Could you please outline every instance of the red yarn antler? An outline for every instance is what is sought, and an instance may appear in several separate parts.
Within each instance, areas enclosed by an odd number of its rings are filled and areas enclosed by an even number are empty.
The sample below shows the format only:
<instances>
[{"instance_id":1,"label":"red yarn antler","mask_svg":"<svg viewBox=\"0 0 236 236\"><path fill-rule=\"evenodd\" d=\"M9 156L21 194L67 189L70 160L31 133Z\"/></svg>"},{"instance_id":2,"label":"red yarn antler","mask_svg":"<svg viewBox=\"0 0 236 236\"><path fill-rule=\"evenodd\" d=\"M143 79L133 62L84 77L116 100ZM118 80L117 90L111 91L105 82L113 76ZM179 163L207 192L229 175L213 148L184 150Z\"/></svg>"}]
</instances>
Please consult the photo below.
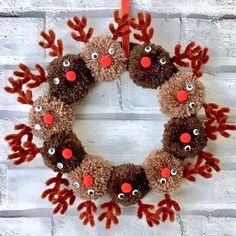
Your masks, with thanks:
<instances>
[{"instance_id":1,"label":"red yarn antler","mask_svg":"<svg viewBox=\"0 0 236 236\"><path fill-rule=\"evenodd\" d=\"M81 209L86 208L86 210L81 213L79 217L82 221L83 219L83 224L86 225L89 223L92 227L95 225L94 217L93 213L96 213L97 209L96 205L91 201L86 201L79 204L79 206L77 208L78 211L83 210Z\"/></svg>"},{"instance_id":2,"label":"red yarn antler","mask_svg":"<svg viewBox=\"0 0 236 236\"><path fill-rule=\"evenodd\" d=\"M162 220L164 222L168 219L168 215L170 220L170 221L174 221L175 217L175 211L177 212L181 210L179 204L174 200L172 200L169 194L165 194L165 199L161 200L158 204L159 208L156 213L158 216L162 215L161 221Z\"/></svg>"},{"instance_id":3,"label":"red yarn antler","mask_svg":"<svg viewBox=\"0 0 236 236\"><path fill-rule=\"evenodd\" d=\"M151 14L149 13L145 13L145 16L143 13L139 12L138 15L138 23L134 22L136 21L132 19L130 23L130 24L133 29L141 31L141 34L134 33L134 38L142 42L149 43L152 37L153 37L154 31L153 27L150 27L151 21Z\"/></svg>"},{"instance_id":4,"label":"red yarn antler","mask_svg":"<svg viewBox=\"0 0 236 236\"><path fill-rule=\"evenodd\" d=\"M145 204L141 202L141 199L138 203L139 208L138 206L137 214L138 218L142 219L143 216L145 216L147 224L151 227L153 227L153 225L158 225L159 223L159 215L158 215L155 213L151 211L154 209L154 205L149 204Z\"/></svg>"},{"instance_id":5,"label":"red yarn antler","mask_svg":"<svg viewBox=\"0 0 236 236\"><path fill-rule=\"evenodd\" d=\"M177 65L185 67L189 67L191 62L191 65L193 73L196 77L201 77L202 75L202 71L201 73L200 69L202 65L207 63L209 59L208 50L208 48L203 48L199 45L195 45L197 44L194 42L190 42L185 49L186 50L182 53L180 52L181 48L181 45L179 44L178 43L175 47L175 55L173 58L174 61ZM190 61L190 62L184 60L187 59Z\"/></svg>"},{"instance_id":6,"label":"red yarn antler","mask_svg":"<svg viewBox=\"0 0 236 236\"><path fill-rule=\"evenodd\" d=\"M53 57L59 57L63 55L63 41L61 39L57 39L57 40L55 43L56 37L55 32L52 30L48 30L48 35L46 32L42 31L40 35L46 40L44 41L40 41L39 44L42 48L51 49L49 52L49 55Z\"/></svg>"},{"instance_id":7,"label":"red yarn antler","mask_svg":"<svg viewBox=\"0 0 236 236\"><path fill-rule=\"evenodd\" d=\"M230 136L230 134L226 131L229 130L236 130L236 125L231 125L227 124L227 122L229 118L227 113L231 112L230 111L230 109L226 107L224 107L220 108L219 105L213 103L209 103L204 105L205 112L207 119L206 123L205 121L205 126L208 136L208 138L212 140L216 140L217 138L216 134L217 132L224 137L229 138Z\"/></svg>"},{"instance_id":8,"label":"red yarn antler","mask_svg":"<svg viewBox=\"0 0 236 236\"><path fill-rule=\"evenodd\" d=\"M106 229L110 229L111 227L112 221L114 224L118 224L119 223L118 216L121 215L121 209L117 203L113 201L112 201L104 203L100 206L102 209L107 208L107 211L102 213L98 218L99 221L103 221L106 217Z\"/></svg>"},{"instance_id":9,"label":"red yarn antler","mask_svg":"<svg viewBox=\"0 0 236 236\"><path fill-rule=\"evenodd\" d=\"M115 10L114 13L114 19L118 26L116 29L113 23L111 23L109 24L109 28L113 36L114 41L120 37L121 37L130 33L130 30L126 28L126 27L130 25L131 21L128 13L124 14L120 17L119 12L119 10Z\"/></svg>"},{"instance_id":10,"label":"red yarn antler","mask_svg":"<svg viewBox=\"0 0 236 236\"><path fill-rule=\"evenodd\" d=\"M192 165L193 164L189 162L185 165L184 172L184 178L188 179L190 181L195 182L196 180L197 179L193 176L197 174L205 178L211 178L212 176L212 171L213 169L217 172L221 171L219 166L220 160L217 158L213 156L214 155L208 152L201 152L199 155L195 164L193 168Z\"/></svg>"}]
</instances>

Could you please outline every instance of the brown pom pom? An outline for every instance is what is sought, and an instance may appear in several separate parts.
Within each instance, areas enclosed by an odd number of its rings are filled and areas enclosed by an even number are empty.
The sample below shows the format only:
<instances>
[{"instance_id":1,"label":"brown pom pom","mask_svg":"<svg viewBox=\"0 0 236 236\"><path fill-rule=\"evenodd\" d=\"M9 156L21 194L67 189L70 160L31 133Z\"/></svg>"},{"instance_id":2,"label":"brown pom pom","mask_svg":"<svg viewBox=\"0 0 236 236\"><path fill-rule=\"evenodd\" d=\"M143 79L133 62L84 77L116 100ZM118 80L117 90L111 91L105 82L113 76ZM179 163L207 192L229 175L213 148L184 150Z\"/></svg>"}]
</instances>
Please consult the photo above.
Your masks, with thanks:
<instances>
[{"instance_id":1,"label":"brown pom pom","mask_svg":"<svg viewBox=\"0 0 236 236\"><path fill-rule=\"evenodd\" d=\"M46 96L41 96L37 98L32 107L29 113L29 125L32 130L33 135L45 140L57 133L69 133L71 132L74 119L74 112L72 106L65 104L56 98L45 95Z\"/></svg>"},{"instance_id":2,"label":"brown pom pom","mask_svg":"<svg viewBox=\"0 0 236 236\"><path fill-rule=\"evenodd\" d=\"M112 81L120 78L121 74L126 70L126 58L123 50L120 44L114 40L109 36L101 36L99 37L94 37L90 42L86 43L85 47L81 54L81 56L90 70L95 80L100 81Z\"/></svg>"},{"instance_id":3,"label":"brown pom pom","mask_svg":"<svg viewBox=\"0 0 236 236\"><path fill-rule=\"evenodd\" d=\"M178 72L177 74L173 75L171 79L166 83L161 86L160 91L158 97L160 105L161 111L166 115L171 118L181 118L193 115L198 113L198 112L202 107L205 101L205 90L203 84L197 78L185 73Z\"/></svg>"},{"instance_id":4,"label":"brown pom pom","mask_svg":"<svg viewBox=\"0 0 236 236\"><path fill-rule=\"evenodd\" d=\"M41 152L44 162L48 167L57 172L66 173L67 173L74 169L78 167L84 158L85 154L84 148L81 143L80 141L75 134L71 133L69 134L59 133L54 135L45 141Z\"/></svg>"},{"instance_id":5,"label":"brown pom pom","mask_svg":"<svg viewBox=\"0 0 236 236\"><path fill-rule=\"evenodd\" d=\"M201 121L197 117L194 116L181 119L175 118L170 120L165 126L163 137L162 141L164 150L176 156L184 158L189 157L193 157L199 154L203 150L207 143L207 134L205 129Z\"/></svg>"},{"instance_id":6,"label":"brown pom pom","mask_svg":"<svg viewBox=\"0 0 236 236\"><path fill-rule=\"evenodd\" d=\"M136 45L132 50L130 54L128 66L130 77L137 85L144 88L148 88L155 89L169 79L173 74L177 72L177 70L173 63L172 59L170 58L169 53L164 50L161 46L152 44L145 44L143 45Z\"/></svg>"},{"instance_id":7,"label":"brown pom pom","mask_svg":"<svg viewBox=\"0 0 236 236\"><path fill-rule=\"evenodd\" d=\"M139 165L129 164L124 164L114 167L113 172L112 170L111 178L108 185L108 192L114 201L115 201L125 206L128 206L133 205L139 202L139 200L143 198L149 191L149 186L148 181L146 177L144 169Z\"/></svg>"},{"instance_id":8,"label":"brown pom pom","mask_svg":"<svg viewBox=\"0 0 236 236\"><path fill-rule=\"evenodd\" d=\"M67 104L71 104L79 101L88 94L89 88L90 90L92 83L93 85L94 80L91 75L89 70L86 66L85 63L79 55L66 54L65 56L54 59L47 67L48 75L47 79L50 87L50 94L55 97L59 98L59 99Z\"/></svg>"},{"instance_id":9,"label":"brown pom pom","mask_svg":"<svg viewBox=\"0 0 236 236\"><path fill-rule=\"evenodd\" d=\"M172 155L162 150L153 150L145 160L144 163L144 167L150 186L154 191L166 193L171 192L177 189L180 185L180 183L183 178L183 172L184 166L183 161L176 158Z\"/></svg>"},{"instance_id":10,"label":"brown pom pom","mask_svg":"<svg viewBox=\"0 0 236 236\"><path fill-rule=\"evenodd\" d=\"M80 166L73 170L68 174L68 178L73 190L78 197L84 200L95 200L97 199L106 193L107 189L107 184L110 178L112 167L109 162L105 160L99 156L90 155L86 155Z\"/></svg>"}]
</instances>

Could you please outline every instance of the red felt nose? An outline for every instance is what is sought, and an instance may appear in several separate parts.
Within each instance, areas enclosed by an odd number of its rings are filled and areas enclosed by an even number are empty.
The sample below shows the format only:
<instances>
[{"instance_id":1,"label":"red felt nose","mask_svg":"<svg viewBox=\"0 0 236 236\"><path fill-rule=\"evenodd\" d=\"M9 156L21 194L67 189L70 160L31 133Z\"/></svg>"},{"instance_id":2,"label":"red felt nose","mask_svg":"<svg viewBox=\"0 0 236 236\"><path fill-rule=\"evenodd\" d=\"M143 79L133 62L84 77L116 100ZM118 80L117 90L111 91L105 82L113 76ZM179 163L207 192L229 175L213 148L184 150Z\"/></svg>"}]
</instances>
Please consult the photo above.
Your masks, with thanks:
<instances>
[{"instance_id":1,"label":"red felt nose","mask_svg":"<svg viewBox=\"0 0 236 236\"><path fill-rule=\"evenodd\" d=\"M76 80L76 73L73 71L70 71L66 72L66 78L68 81L72 81Z\"/></svg>"},{"instance_id":2,"label":"red felt nose","mask_svg":"<svg viewBox=\"0 0 236 236\"><path fill-rule=\"evenodd\" d=\"M164 177L169 177L170 175L170 169L167 167L166 167L162 169L161 172L161 176Z\"/></svg>"},{"instance_id":3,"label":"red felt nose","mask_svg":"<svg viewBox=\"0 0 236 236\"><path fill-rule=\"evenodd\" d=\"M93 178L91 175L88 175L84 177L83 181L84 185L88 187L89 186L93 185L93 181L94 183Z\"/></svg>"},{"instance_id":4,"label":"red felt nose","mask_svg":"<svg viewBox=\"0 0 236 236\"><path fill-rule=\"evenodd\" d=\"M145 56L146 57L142 57L140 62L141 62L142 67L147 68L151 66L151 59L150 58Z\"/></svg>"},{"instance_id":5,"label":"red felt nose","mask_svg":"<svg viewBox=\"0 0 236 236\"><path fill-rule=\"evenodd\" d=\"M103 55L100 60L101 65L105 68L110 67L112 63L112 58L108 55Z\"/></svg>"},{"instance_id":6,"label":"red felt nose","mask_svg":"<svg viewBox=\"0 0 236 236\"><path fill-rule=\"evenodd\" d=\"M43 120L45 124L49 124L49 125L53 123L54 119L53 115L52 115L49 113L48 113L44 115Z\"/></svg>"},{"instance_id":7,"label":"red felt nose","mask_svg":"<svg viewBox=\"0 0 236 236\"><path fill-rule=\"evenodd\" d=\"M132 191L132 185L128 183L123 183L121 187L122 192L124 193L128 193Z\"/></svg>"},{"instance_id":8,"label":"red felt nose","mask_svg":"<svg viewBox=\"0 0 236 236\"><path fill-rule=\"evenodd\" d=\"M180 141L183 143L189 143L191 140L191 135L188 133L182 133L180 136Z\"/></svg>"},{"instance_id":9,"label":"red felt nose","mask_svg":"<svg viewBox=\"0 0 236 236\"><path fill-rule=\"evenodd\" d=\"M72 153L71 149L66 148L62 151L62 155L65 159L69 159L72 158L73 154L73 151Z\"/></svg>"},{"instance_id":10,"label":"red felt nose","mask_svg":"<svg viewBox=\"0 0 236 236\"><path fill-rule=\"evenodd\" d=\"M183 102L187 100L188 96L187 92L185 90L181 90L177 92L177 99L179 102Z\"/></svg>"}]
</instances>

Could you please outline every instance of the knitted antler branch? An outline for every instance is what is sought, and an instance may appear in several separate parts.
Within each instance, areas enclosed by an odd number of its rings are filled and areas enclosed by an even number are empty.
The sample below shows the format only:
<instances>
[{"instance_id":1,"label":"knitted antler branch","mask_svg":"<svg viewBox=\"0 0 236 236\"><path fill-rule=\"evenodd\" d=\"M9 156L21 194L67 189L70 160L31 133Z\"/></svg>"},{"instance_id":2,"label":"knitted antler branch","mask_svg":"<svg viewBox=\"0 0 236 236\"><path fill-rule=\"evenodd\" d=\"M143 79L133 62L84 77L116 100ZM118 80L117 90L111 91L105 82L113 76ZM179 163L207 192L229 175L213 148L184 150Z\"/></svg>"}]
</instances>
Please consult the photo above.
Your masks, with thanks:
<instances>
[{"instance_id":1,"label":"knitted antler branch","mask_svg":"<svg viewBox=\"0 0 236 236\"><path fill-rule=\"evenodd\" d=\"M81 42L87 43L91 37L94 31L94 30L91 26L88 30L86 34L85 29L87 25L87 19L84 15L80 20L76 15L73 19L68 20L67 23L68 26L75 31L79 32L78 33L74 32L71 33L72 38L76 41Z\"/></svg>"},{"instance_id":2,"label":"knitted antler branch","mask_svg":"<svg viewBox=\"0 0 236 236\"><path fill-rule=\"evenodd\" d=\"M42 48L51 49L49 52L49 55L52 57L59 57L63 55L63 41L61 39L57 39L57 40L55 43L56 37L55 32L53 30L49 30L47 35L47 33L46 32L42 31L40 35L44 38L45 41L40 41L39 44Z\"/></svg>"},{"instance_id":3,"label":"knitted antler branch","mask_svg":"<svg viewBox=\"0 0 236 236\"><path fill-rule=\"evenodd\" d=\"M145 16L143 13L139 12L138 15L138 22L137 24L133 18L130 23L130 24L133 29L141 31L141 33L140 34L134 33L134 38L141 42L149 43L152 37L153 37L154 31L153 27L150 27L151 21L151 14L149 13L145 13Z\"/></svg>"},{"instance_id":4,"label":"knitted antler branch","mask_svg":"<svg viewBox=\"0 0 236 236\"><path fill-rule=\"evenodd\" d=\"M144 216L146 217L146 221L149 226L152 227L154 226L152 225L158 225L159 223L159 215L158 215L155 213L151 211L154 209L154 205L149 204L145 204L141 202L141 199L138 203L139 208L138 206L137 214L138 218L142 219L143 215Z\"/></svg>"},{"instance_id":5,"label":"knitted antler branch","mask_svg":"<svg viewBox=\"0 0 236 236\"><path fill-rule=\"evenodd\" d=\"M131 24L131 20L128 13L124 14L120 17L119 12L120 11L116 10L114 12L114 19L118 26L116 29L113 23L111 23L109 24L109 28L113 36L114 41L115 40L118 39L118 38L128 34L131 32L129 28L126 27Z\"/></svg>"},{"instance_id":6,"label":"knitted antler branch","mask_svg":"<svg viewBox=\"0 0 236 236\"><path fill-rule=\"evenodd\" d=\"M222 136L229 139L230 135L227 131L230 130L236 130L236 125L231 125L227 124L227 122L229 118L227 113L231 112L230 111L230 109L226 107L224 107L220 108L219 105L213 103L209 103L204 105L205 112L207 119L206 123L205 121L205 126L208 136L208 138L212 140L216 140L217 138L216 134L217 132Z\"/></svg>"},{"instance_id":7,"label":"knitted antler branch","mask_svg":"<svg viewBox=\"0 0 236 236\"><path fill-rule=\"evenodd\" d=\"M181 45L179 44L178 43L175 47L175 55L173 58L174 61L177 65L185 67L189 67L191 62L191 65L193 73L196 77L201 77L202 75L202 71L201 73L200 69L202 65L207 63L209 59L208 50L208 48L202 48L194 42L190 42L185 49L186 50L182 53L180 52L181 48ZM185 59L189 60L190 62L186 61Z\"/></svg>"},{"instance_id":8,"label":"knitted antler branch","mask_svg":"<svg viewBox=\"0 0 236 236\"><path fill-rule=\"evenodd\" d=\"M117 203L113 201L112 201L104 203L100 206L102 209L107 208L107 211L102 213L98 218L99 221L103 221L106 217L106 229L110 229L112 223L117 224L119 223L118 216L121 215L121 209Z\"/></svg>"},{"instance_id":9,"label":"knitted antler branch","mask_svg":"<svg viewBox=\"0 0 236 236\"><path fill-rule=\"evenodd\" d=\"M161 200L158 204L159 208L156 213L158 216L162 215L161 221L162 220L164 222L168 219L168 215L170 221L174 221L175 217L175 211L177 212L181 210L179 204L174 200L172 200L169 194L165 194L165 199Z\"/></svg>"},{"instance_id":10,"label":"knitted antler branch","mask_svg":"<svg viewBox=\"0 0 236 236\"><path fill-rule=\"evenodd\" d=\"M86 208L86 210L81 213L79 217L79 219L83 220L83 224L86 225L89 223L92 228L95 224L94 215L93 213L96 213L97 209L96 205L91 201L86 201L79 204L79 206L77 208L78 211L83 210L81 209Z\"/></svg>"}]
</instances>

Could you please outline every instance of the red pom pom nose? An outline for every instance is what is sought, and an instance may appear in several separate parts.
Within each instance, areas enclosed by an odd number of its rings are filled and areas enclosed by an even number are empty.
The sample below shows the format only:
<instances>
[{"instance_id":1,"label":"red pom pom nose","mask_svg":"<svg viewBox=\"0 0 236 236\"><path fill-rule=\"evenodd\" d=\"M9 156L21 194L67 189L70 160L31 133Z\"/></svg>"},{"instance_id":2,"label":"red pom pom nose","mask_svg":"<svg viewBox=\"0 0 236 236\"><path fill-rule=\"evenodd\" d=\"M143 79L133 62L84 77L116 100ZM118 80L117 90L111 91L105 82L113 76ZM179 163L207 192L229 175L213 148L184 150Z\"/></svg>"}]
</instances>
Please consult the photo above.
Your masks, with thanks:
<instances>
[{"instance_id":1,"label":"red pom pom nose","mask_svg":"<svg viewBox=\"0 0 236 236\"><path fill-rule=\"evenodd\" d=\"M178 91L176 96L178 101L181 102L182 102L186 101L188 97L188 93L184 90L179 90L181 91Z\"/></svg>"},{"instance_id":2,"label":"red pom pom nose","mask_svg":"<svg viewBox=\"0 0 236 236\"><path fill-rule=\"evenodd\" d=\"M73 155L73 153L71 149L65 148L64 150L63 148L62 155L65 159L71 159Z\"/></svg>"},{"instance_id":3,"label":"red pom pom nose","mask_svg":"<svg viewBox=\"0 0 236 236\"><path fill-rule=\"evenodd\" d=\"M180 141L183 143L189 143L191 140L191 135L188 133L182 133L180 136Z\"/></svg>"},{"instance_id":4,"label":"red pom pom nose","mask_svg":"<svg viewBox=\"0 0 236 236\"><path fill-rule=\"evenodd\" d=\"M49 113L46 113L43 118L44 123L50 125L53 123L54 119L53 115Z\"/></svg>"},{"instance_id":5,"label":"red pom pom nose","mask_svg":"<svg viewBox=\"0 0 236 236\"><path fill-rule=\"evenodd\" d=\"M88 176L85 176L83 180L83 184L88 187L92 185L93 185L94 181L92 176L90 175L86 175Z\"/></svg>"},{"instance_id":6,"label":"red pom pom nose","mask_svg":"<svg viewBox=\"0 0 236 236\"><path fill-rule=\"evenodd\" d=\"M147 68L151 66L151 59L149 57L145 56L146 57L142 57L140 62L141 62L142 67Z\"/></svg>"},{"instance_id":7,"label":"red pom pom nose","mask_svg":"<svg viewBox=\"0 0 236 236\"><path fill-rule=\"evenodd\" d=\"M76 73L73 71L70 71L66 72L66 79L69 81L75 81L76 79Z\"/></svg>"},{"instance_id":8,"label":"red pom pom nose","mask_svg":"<svg viewBox=\"0 0 236 236\"><path fill-rule=\"evenodd\" d=\"M108 55L103 55L100 60L100 64L105 68L107 68L111 66L112 62L112 57Z\"/></svg>"},{"instance_id":9,"label":"red pom pom nose","mask_svg":"<svg viewBox=\"0 0 236 236\"><path fill-rule=\"evenodd\" d=\"M122 192L124 193L128 193L132 191L132 185L128 183L123 183L121 187Z\"/></svg>"},{"instance_id":10,"label":"red pom pom nose","mask_svg":"<svg viewBox=\"0 0 236 236\"><path fill-rule=\"evenodd\" d=\"M169 168L167 167L166 167L162 169L161 172L161 176L164 177L169 177L171 172Z\"/></svg>"}]
</instances>

